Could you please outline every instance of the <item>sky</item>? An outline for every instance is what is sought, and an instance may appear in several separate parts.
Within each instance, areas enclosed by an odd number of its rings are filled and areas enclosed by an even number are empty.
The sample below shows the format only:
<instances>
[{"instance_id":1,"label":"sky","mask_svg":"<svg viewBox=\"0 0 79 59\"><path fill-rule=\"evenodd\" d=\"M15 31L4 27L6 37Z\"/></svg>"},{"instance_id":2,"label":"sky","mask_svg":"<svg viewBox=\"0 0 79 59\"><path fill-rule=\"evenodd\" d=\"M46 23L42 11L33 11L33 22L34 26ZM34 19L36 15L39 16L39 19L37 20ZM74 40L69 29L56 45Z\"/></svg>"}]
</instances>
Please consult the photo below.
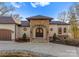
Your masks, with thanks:
<instances>
[{"instance_id":1,"label":"sky","mask_svg":"<svg viewBox=\"0 0 79 59\"><path fill-rule=\"evenodd\" d=\"M30 16L42 15L51 17L55 19L57 18L58 14L59 13L66 10L67 11L69 7L74 3L72 2L9 2L8 5L11 5L15 7L17 9L12 13L19 14L21 14L19 15L24 18L21 20L27 20L25 18L29 17Z\"/></svg>"}]
</instances>

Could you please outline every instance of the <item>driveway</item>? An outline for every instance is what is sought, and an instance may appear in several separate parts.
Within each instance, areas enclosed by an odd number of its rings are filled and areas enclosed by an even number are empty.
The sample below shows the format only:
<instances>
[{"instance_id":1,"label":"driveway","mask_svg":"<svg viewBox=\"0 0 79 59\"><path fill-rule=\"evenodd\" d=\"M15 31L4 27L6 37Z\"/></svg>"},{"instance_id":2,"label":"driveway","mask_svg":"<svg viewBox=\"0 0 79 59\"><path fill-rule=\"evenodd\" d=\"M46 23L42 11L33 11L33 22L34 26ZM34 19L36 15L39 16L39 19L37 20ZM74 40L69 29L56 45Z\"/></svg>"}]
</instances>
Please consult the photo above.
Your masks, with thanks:
<instances>
[{"instance_id":1,"label":"driveway","mask_svg":"<svg viewBox=\"0 0 79 59\"><path fill-rule=\"evenodd\" d=\"M58 44L52 43L20 43L9 41L0 41L0 51L3 50L27 50L40 53L46 54L54 56L63 57L75 57L79 56L79 47L70 46Z\"/></svg>"}]
</instances>

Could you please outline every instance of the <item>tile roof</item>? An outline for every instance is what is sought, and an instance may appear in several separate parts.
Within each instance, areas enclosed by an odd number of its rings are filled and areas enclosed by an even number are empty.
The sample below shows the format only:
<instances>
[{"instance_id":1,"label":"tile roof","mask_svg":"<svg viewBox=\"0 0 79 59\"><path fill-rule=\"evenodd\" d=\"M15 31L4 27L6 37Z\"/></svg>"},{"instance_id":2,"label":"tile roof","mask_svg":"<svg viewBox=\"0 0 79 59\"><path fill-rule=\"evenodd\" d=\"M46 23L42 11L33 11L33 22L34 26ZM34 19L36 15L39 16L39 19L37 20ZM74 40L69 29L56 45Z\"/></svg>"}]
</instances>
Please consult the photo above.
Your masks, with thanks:
<instances>
[{"instance_id":1,"label":"tile roof","mask_svg":"<svg viewBox=\"0 0 79 59\"><path fill-rule=\"evenodd\" d=\"M52 18L47 16L39 15L35 15L37 16L32 16L25 19L30 20L32 19L37 20L39 19L44 20L42 19L46 20L44 19L48 20L46 19L51 20L54 18Z\"/></svg>"},{"instance_id":2,"label":"tile roof","mask_svg":"<svg viewBox=\"0 0 79 59\"><path fill-rule=\"evenodd\" d=\"M49 24L61 25L69 25L69 24L64 22L58 21L51 21ZM30 27L30 23L27 21L21 21L21 26L24 27Z\"/></svg>"},{"instance_id":3,"label":"tile roof","mask_svg":"<svg viewBox=\"0 0 79 59\"><path fill-rule=\"evenodd\" d=\"M4 16L0 16L0 24L15 24L15 22L12 17Z\"/></svg>"},{"instance_id":4,"label":"tile roof","mask_svg":"<svg viewBox=\"0 0 79 59\"><path fill-rule=\"evenodd\" d=\"M69 23L67 23L59 21L52 21L50 22L49 23L49 24L53 24L62 25L69 25Z\"/></svg>"},{"instance_id":5,"label":"tile roof","mask_svg":"<svg viewBox=\"0 0 79 59\"><path fill-rule=\"evenodd\" d=\"M0 24L15 24L15 22L12 17L2 16L0 16ZM49 24L53 24L62 25L69 25L69 24L64 22L58 21L50 21ZM29 27L30 25L29 21L21 21L21 26L24 27ZM39 16L42 17L44 16ZM46 17L46 16L45 15L45 17ZM38 18L38 17L37 16L37 18Z\"/></svg>"},{"instance_id":6,"label":"tile roof","mask_svg":"<svg viewBox=\"0 0 79 59\"><path fill-rule=\"evenodd\" d=\"M24 27L30 27L30 23L27 21L21 21L21 26Z\"/></svg>"}]
</instances>

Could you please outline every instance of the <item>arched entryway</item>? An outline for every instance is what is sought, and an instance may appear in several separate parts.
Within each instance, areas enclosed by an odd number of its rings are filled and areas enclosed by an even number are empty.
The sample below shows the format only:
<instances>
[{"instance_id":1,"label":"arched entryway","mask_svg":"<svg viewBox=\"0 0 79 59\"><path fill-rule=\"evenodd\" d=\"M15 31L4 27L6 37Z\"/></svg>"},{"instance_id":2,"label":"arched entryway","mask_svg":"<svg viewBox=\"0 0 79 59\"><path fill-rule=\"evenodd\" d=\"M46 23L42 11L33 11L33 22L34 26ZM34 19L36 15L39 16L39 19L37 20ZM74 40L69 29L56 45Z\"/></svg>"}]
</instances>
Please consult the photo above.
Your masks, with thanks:
<instances>
[{"instance_id":1,"label":"arched entryway","mask_svg":"<svg viewBox=\"0 0 79 59\"><path fill-rule=\"evenodd\" d=\"M43 28L36 28L36 37L43 37Z\"/></svg>"},{"instance_id":2,"label":"arched entryway","mask_svg":"<svg viewBox=\"0 0 79 59\"><path fill-rule=\"evenodd\" d=\"M48 28L44 25L34 25L33 27L32 25L30 32L31 40L39 38L44 39L48 39Z\"/></svg>"}]
</instances>

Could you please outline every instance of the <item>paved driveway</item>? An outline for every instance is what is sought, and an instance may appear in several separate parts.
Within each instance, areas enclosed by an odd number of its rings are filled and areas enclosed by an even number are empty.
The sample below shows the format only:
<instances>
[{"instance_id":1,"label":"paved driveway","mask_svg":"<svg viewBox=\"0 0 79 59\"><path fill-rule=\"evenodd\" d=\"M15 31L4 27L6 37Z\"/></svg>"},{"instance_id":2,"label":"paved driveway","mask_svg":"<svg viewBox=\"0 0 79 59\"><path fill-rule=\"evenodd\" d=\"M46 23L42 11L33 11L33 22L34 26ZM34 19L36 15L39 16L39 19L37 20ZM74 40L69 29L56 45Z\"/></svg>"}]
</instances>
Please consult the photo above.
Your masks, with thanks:
<instances>
[{"instance_id":1,"label":"paved driveway","mask_svg":"<svg viewBox=\"0 0 79 59\"><path fill-rule=\"evenodd\" d=\"M64 45L52 43L20 43L9 41L0 41L0 50L27 50L35 52L43 53L44 54L48 54L54 56L67 57L65 56L70 57L74 57L79 56L79 47L76 47Z\"/></svg>"}]
</instances>

